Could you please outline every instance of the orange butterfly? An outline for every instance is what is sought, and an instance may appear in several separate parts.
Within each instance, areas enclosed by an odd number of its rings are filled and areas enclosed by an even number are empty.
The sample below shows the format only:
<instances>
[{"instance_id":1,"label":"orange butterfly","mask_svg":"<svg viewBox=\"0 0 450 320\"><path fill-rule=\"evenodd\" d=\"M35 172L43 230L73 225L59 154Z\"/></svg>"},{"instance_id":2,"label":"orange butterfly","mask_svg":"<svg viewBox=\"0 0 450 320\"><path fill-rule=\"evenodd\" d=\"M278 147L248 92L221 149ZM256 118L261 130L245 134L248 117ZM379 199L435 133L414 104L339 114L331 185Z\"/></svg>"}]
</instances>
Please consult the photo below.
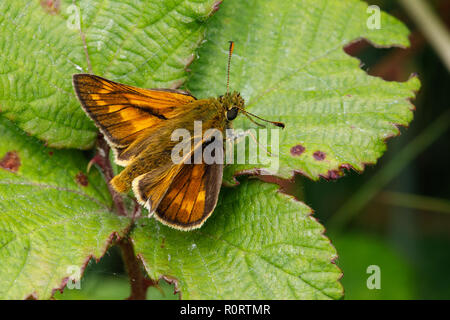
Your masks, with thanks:
<instances>
[{"instance_id":1,"label":"orange butterfly","mask_svg":"<svg viewBox=\"0 0 450 320\"><path fill-rule=\"evenodd\" d=\"M216 206L222 180L223 163L174 163L171 159L171 153L177 142L171 139L172 132L180 127L194 133L194 121L202 121L203 132L214 127L223 133L240 111L247 115L253 115L244 110L244 101L238 92L229 93L227 80L227 93L221 97L198 100L187 92L168 89L144 89L118 83L91 74L74 74L73 79L74 88L84 110L102 132L114 153L116 163L126 168L109 182L117 192L125 193L132 189L139 203L144 206L161 222L171 227L181 230L188 230L199 228L211 214ZM192 156L198 148L204 148L211 140L203 134L199 144L192 146L188 157ZM228 68L228 80L233 45L230 41ZM223 146L218 156L223 158ZM285 126L277 122L271 122L279 126Z\"/></svg>"}]
</instances>

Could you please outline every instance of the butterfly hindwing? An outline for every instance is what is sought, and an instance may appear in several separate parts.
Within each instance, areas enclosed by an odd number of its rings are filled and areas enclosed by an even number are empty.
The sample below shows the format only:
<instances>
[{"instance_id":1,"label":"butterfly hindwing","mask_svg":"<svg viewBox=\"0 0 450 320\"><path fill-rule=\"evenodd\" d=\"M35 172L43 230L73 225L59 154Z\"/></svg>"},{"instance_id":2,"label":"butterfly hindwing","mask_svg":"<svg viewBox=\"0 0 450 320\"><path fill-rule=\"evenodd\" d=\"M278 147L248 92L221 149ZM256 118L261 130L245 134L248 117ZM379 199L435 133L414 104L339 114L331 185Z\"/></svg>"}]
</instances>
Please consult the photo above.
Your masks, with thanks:
<instances>
[{"instance_id":1,"label":"butterfly hindwing","mask_svg":"<svg viewBox=\"0 0 450 320\"><path fill-rule=\"evenodd\" d=\"M175 164L168 162L141 175L133 180L133 191L141 205L145 206L151 214L155 214L156 218L165 224L178 229L185 230L199 228L212 212L216 205L220 188L222 182L223 168L223 164L208 164L204 163L198 164L193 163L194 158L192 156L191 163L185 163ZM219 159L223 159L223 148L217 148Z\"/></svg>"},{"instance_id":2,"label":"butterfly hindwing","mask_svg":"<svg viewBox=\"0 0 450 320\"><path fill-rule=\"evenodd\" d=\"M144 131L156 126L158 124L179 114L180 110L180 106L186 105L196 100L195 98L187 93L179 91L163 89L143 89L118 83L96 76L88 74L74 74L73 81L76 93L86 113L91 117L113 147L118 148L123 148L128 146L138 138Z\"/></svg>"},{"instance_id":3,"label":"butterfly hindwing","mask_svg":"<svg viewBox=\"0 0 450 320\"><path fill-rule=\"evenodd\" d=\"M181 165L175 165L169 162L159 167L154 168L148 172L137 177L132 181L133 190L138 202L145 207L151 213L153 213L165 194L174 178L181 169Z\"/></svg>"},{"instance_id":4,"label":"butterfly hindwing","mask_svg":"<svg viewBox=\"0 0 450 320\"><path fill-rule=\"evenodd\" d=\"M223 164L185 164L175 177L156 210L155 217L163 223L175 228L183 230L187 230L199 228L210 215L216 206L222 180L223 168Z\"/></svg>"}]
</instances>

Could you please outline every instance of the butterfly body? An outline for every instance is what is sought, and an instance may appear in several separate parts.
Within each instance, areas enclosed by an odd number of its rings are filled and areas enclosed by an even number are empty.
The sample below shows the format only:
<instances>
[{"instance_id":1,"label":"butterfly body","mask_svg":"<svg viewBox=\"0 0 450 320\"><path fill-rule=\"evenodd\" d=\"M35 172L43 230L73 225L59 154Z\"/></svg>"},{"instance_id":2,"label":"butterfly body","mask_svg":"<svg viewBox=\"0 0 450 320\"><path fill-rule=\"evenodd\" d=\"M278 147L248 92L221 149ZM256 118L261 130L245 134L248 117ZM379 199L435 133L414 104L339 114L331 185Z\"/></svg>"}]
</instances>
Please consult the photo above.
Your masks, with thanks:
<instances>
[{"instance_id":1,"label":"butterfly body","mask_svg":"<svg viewBox=\"0 0 450 320\"><path fill-rule=\"evenodd\" d=\"M200 227L213 211L216 205L222 180L223 162L210 164L185 161L181 163L174 163L171 157L173 148L180 142L172 139L173 132L178 129L185 129L192 138L190 151L185 158L191 158L198 148L203 148L209 141L205 133L210 129L216 129L223 133L229 127L231 122L244 107L244 101L238 92L228 93L220 97L198 100L186 92L166 89L143 89L114 82L97 76L86 74L73 75L73 80L75 91L87 115L92 119L103 134L114 152L116 163L126 168L109 182L117 192L125 193L132 189L139 203L144 206L159 220L165 224L180 230L188 230ZM195 122L202 123L200 136L195 129ZM223 148L218 156L223 158Z\"/></svg>"}]
</instances>

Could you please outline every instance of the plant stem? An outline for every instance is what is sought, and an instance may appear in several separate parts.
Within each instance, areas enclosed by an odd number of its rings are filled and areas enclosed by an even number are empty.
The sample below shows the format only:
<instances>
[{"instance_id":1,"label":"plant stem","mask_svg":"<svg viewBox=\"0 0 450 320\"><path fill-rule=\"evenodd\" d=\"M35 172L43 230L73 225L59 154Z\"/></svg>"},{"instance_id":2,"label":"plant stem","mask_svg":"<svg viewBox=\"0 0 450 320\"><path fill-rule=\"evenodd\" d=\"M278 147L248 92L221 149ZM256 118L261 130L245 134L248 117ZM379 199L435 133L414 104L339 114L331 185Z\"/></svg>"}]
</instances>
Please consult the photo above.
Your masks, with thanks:
<instances>
[{"instance_id":1,"label":"plant stem","mask_svg":"<svg viewBox=\"0 0 450 320\"><path fill-rule=\"evenodd\" d=\"M426 128L421 134L416 137L409 143L386 165L380 170L348 200L347 200L331 218L328 223L328 227L337 233L356 216L379 191L395 177L413 160L422 152L442 135L447 130L450 125L450 111L447 111Z\"/></svg>"},{"instance_id":2,"label":"plant stem","mask_svg":"<svg viewBox=\"0 0 450 320\"><path fill-rule=\"evenodd\" d=\"M147 280L144 276L141 269L140 264L138 260L135 255L134 248L132 244L128 238L123 238L118 244L121 250L124 263L125 263L125 267L128 274L131 288L131 293L128 300L146 300L146 295L147 289L149 285Z\"/></svg>"},{"instance_id":3,"label":"plant stem","mask_svg":"<svg viewBox=\"0 0 450 320\"><path fill-rule=\"evenodd\" d=\"M150 280L146 279L141 269L140 263L135 254L133 245L127 235L121 239L117 243L121 250L122 256L129 278L131 289L131 293L128 299L131 300L145 300L147 290L150 285L156 285ZM118 192L116 192L109 182L114 177L114 173L112 167L109 156L110 148L103 136L99 136L98 141L98 146L99 154L95 156L91 162L98 164L102 171L106 180L109 191L111 195L118 215L123 216L129 216L122 197ZM140 207L135 206L132 218L133 220L140 215Z\"/></svg>"},{"instance_id":4,"label":"plant stem","mask_svg":"<svg viewBox=\"0 0 450 320\"><path fill-rule=\"evenodd\" d=\"M434 13L429 4L422 0L400 0L401 4L414 21L440 57L442 61L446 66L448 71L450 71L450 35L447 31L445 26L441 21L439 17Z\"/></svg>"},{"instance_id":5,"label":"plant stem","mask_svg":"<svg viewBox=\"0 0 450 320\"><path fill-rule=\"evenodd\" d=\"M108 189L112 197L118 215L123 216L127 216L127 212L124 204L122 196L117 192L113 188L110 183L114 176L113 170L111 164L109 157L110 148L103 136L99 136L97 143L98 143L99 154L94 157L93 161L99 165L105 177L107 184Z\"/></svg>"},{"instance_id":6,"label":"plant stem","mask_svg":"<svg viewBox=\"0 0 450 320\"><path fill-rule=\"evenodd\" d=\"M450 214L450 202L446 199L442 199L420 195L398 192L386 191L381 193L378 200L384 203L391 205L404 207L413 209L418 210L431 211Z\"/></svg>"}]
</instances>

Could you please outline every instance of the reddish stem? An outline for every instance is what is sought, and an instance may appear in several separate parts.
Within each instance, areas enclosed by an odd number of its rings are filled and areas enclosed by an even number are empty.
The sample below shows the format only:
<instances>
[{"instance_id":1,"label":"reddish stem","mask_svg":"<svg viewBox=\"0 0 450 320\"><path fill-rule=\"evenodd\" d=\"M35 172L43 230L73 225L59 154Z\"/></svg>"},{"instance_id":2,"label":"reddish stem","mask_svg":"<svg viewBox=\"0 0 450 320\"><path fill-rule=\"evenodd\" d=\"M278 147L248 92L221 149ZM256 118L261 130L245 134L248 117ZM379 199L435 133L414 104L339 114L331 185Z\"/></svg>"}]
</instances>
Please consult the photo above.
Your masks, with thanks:
<instances>
[{"instance_id":1,"label":"reddish stem","mask_svg":"<svg viewBox=\"0 0 450 320\"><path fill-rule=\"evenodd\" d=\"M107 182L108 189L112 197L118 215L123 216L127 216L127 212L124 204L122 196L117 192L114 189L110 183L114 176L113 170L109 158L110 147L109 146L103 137L104 136L99 136L97 141L99 152L91 161L95 163L101 168Z\"/></svg>"},{"instance_id":2,"label":"reddish stem","mask_svg":"<svg viewBox=\"0 0 450 320\"><path fill-rule=\"evenodd\" d=\"M127 300L145 300L147 291L149 285L148 281L145 277L141 269L140 263L137 258L135 254L133 245L128 238L123 238L118 244L121 249L122 255L129 278L131 289L131 293Z\"/></svg>"},{"instance_id":3,"label":"reddish stem","mask_svg":"<svg viewBox=\"0 0 450 320\"><path fill-rule=\"evenodd\" d=\"M131 300L145 300L147 290L150 285L156 285L150 280L146 279L141 269L140 261L137 258L135 254L133 245L128 236L125 236L119 241L117 243L121 250L122 255L126 270L128 274L131 288L131 293L128 299ZM104 138L100 135L97 142L99 152L91 161L91 163L96 163L101 169L104 175L110 193L112 197L117 214L121 216L129 216L122 197L118 192L116 192L109 182L114 177L114 173L112 167L109 157L110 148ZM132 219L140 215L140 206L135 206Z\"/></svg>"}]
</instances>

